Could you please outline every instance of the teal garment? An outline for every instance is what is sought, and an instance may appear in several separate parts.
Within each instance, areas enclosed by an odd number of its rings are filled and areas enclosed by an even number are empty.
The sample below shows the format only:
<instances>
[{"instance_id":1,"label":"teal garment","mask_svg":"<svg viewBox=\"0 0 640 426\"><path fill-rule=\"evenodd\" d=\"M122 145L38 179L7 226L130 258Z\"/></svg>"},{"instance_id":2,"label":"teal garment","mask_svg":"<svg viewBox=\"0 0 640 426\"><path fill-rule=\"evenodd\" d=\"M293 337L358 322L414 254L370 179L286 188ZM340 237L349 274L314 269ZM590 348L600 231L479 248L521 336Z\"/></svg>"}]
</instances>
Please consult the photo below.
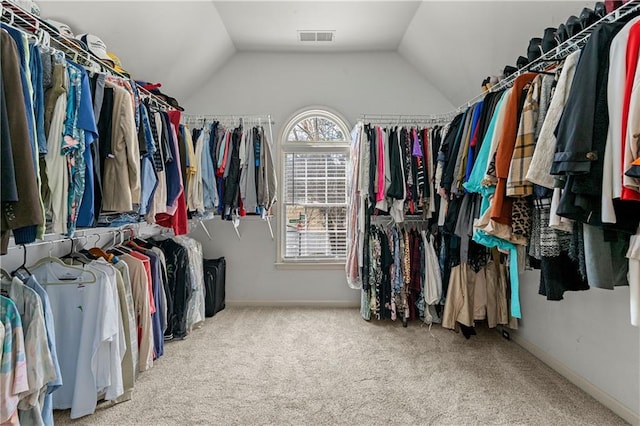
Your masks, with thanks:
<instances>
[{"instance_id":1,"label":"teal garment","mask_svg":"<svg viewBox=\"0 0 640 426\"><path fill-rule=\"evenodd\" d=\"M463 184L463 186L468 192L484 194L485 189L482 185L482 181L489 161L489 154L491 142L496 130L496 124L499 113L502 107L507 90L502 95L495 109L491 120L480 149L468 181Z\"/></svg>"},{"instance_id":2,"label":"teal garment","mask_svg":"<svg viewBox=\"0 0 640 426\"><path fill-rule=\"evenodd\" d=\"M499 249L509 251L509 265L511 288L511 316L520 319L521 317L521 312L519 298L519 287L518 264L518 259L516 245L500 238L488 234L478 229L473 236L473 240L477 243L490 248L496 247Z\"/></svg>"},{"instance_id":3,"label":"teal garment","mask_svg":"<svg viewBox=\"0 0 640 426\"><path fill-rule=\"evenodd\" d=\"M67 72L69 79L69 90L67 96L67 109L65 123L64 136L62 140L62 152L66 155L69 174L68 209L67 225L68 229L67 236L71 238L75 233L80 205L81 205L85 187L85 174L86 170L84 157L85 145L85 130L78 127L78 114L81 103L82 95L82 73L79 68L69 62L67 68Z\"/></svg>"},{"instance_id":4,"label":"teal garment","mask_svg":"<svg viewBox=\"0 0 640 426\"><path fill-rule=\"evenodd\" d=\"M518 259L516 245L510 242L492 235L487 234L481 230L474 231L473 240L477 243L490 248L496 247L501 250L509 252L509 256L510 262L509 266L511 287L511 316L520 319L521 315L519 296L519 288ZM481 217L490 206L490 197L495 191L495 185L489 187L483 188L480 215Z\"/></svg>"}]
</instances>

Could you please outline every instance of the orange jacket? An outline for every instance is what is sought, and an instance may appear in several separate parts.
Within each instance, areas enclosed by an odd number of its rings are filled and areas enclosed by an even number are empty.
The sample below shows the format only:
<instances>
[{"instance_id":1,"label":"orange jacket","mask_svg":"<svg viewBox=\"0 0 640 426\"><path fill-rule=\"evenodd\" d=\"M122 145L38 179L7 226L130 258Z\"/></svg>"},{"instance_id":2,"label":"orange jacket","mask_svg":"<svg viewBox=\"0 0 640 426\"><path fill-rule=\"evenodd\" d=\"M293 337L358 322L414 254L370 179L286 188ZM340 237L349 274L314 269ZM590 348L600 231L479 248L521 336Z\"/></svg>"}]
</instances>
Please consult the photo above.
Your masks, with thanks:
<instances>
[{"instance_id":1,"label":"orange jacket","mask_svg":"<svg viewBox=\"0 0 640 426\"><path fill-rule=\"evenodd\" d=\"M504 224L511 225L512 203L512 199L506 197L506 185L511 161L516 140L519 119L518 115L518 111L524 87L528 84L536 77L537 73L525 73L516 78L511 89L513 91L506 106L506 114L497 149L495 162L496 168L496 176L498 181L495 193L492 202L491 219Z\"/></svg>"}]
</instances>

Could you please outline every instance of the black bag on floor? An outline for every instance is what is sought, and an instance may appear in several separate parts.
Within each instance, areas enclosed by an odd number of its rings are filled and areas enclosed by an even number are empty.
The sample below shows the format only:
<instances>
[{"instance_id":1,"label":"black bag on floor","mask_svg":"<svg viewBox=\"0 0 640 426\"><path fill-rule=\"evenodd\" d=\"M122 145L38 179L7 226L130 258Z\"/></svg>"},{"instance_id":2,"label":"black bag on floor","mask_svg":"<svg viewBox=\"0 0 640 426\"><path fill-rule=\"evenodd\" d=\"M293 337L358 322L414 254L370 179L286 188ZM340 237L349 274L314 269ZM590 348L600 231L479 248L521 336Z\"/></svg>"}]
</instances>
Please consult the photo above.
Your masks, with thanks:
<instances>
[{"instance_id":1,"label":"black bag on floor","mask_svg":"<svg viewBox=\"0 0 640 426\"><path fill-rule=\"evenodd\" d=\"M226 264L225 258L222 257L218 259L204 259L205 304L205 317L213 317L215 314L225 308L225 286Z\"/></svg>"}]
</instances>

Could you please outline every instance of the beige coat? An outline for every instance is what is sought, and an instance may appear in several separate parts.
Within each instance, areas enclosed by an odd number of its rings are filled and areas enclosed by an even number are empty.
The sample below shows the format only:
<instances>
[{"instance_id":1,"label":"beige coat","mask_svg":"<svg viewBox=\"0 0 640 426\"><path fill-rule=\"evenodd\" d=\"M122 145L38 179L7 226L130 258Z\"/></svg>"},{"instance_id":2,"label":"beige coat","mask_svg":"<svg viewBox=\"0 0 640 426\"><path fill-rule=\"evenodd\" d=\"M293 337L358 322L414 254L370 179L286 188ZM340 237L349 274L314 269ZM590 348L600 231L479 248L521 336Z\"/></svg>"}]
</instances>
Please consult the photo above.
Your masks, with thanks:
<instances>
[{"instance_id":1,"label":"beige coat","mask_svg":"<svg viewBox=\"0 0 640 426\"><path fill-rule=\"evenodd\" d=\"M131 102L131 96L126 90L111 82L107 81L104 86L114 90L114 97L112 131L112 157L105 159L102 182L103 189L102 211L128 212L134 209L133 203L140 203L141 184L140 179L140 157L134 111Z\"/></svg>"},{"instance_id":2,"label":"beige coat","mask_svg":"<svg viewBox=\"0 0 640 426\"><path fill-rule=\"evenodd\" d=\"M570 91L573 78L578 61L580 52L574 52L566 58L550 105L544 122L541 129L526 177L527 181L550 189L554 188L555 177L550 174L551 165L555 154L556 138L554 133L562 115L563 110Z\"/></svg>"}]
</instances>

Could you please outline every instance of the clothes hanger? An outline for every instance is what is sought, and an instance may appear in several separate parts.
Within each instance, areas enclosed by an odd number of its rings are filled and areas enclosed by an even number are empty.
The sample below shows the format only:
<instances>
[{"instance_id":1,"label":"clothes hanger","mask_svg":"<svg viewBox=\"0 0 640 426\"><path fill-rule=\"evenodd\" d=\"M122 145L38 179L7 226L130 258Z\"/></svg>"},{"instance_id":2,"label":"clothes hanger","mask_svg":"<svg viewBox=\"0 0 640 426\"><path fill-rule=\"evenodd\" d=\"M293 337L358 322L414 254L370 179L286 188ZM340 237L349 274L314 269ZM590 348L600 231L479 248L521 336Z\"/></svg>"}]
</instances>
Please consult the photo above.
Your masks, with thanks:
<instances>
[{"instance_id":1,"label":"clothes hanger","mask_svg":"<svg viewBox=\"0 0 640 426\"><path fill-rule=\"evenodd\" d=\"M133 249L136 251L140 252L144 252L147 250L146 247L144 247L140 245L135 241L134 240L130 240L126 242L125 243L125 247L128 247Z\"/></svg>"},{"instance_id":2,"label":"clothes hanger","mask_svg":"<svg viewBox=\"0 0 640 426\"><path fill-rule=\"evenodd\" d=\"M23 251L23 263L17 268L13 271L11 272L11 276L14 276L18 271L23 270L30 276L31 275L32 275L26 265L27 257L27 252L26 245L22 243Z\"/></svg>"},{"instance_id":3,"label":"clothes hanger","mask_svg":"<svg viewBox=\"0 0 640 426\"><path fill-rule=\"evenodd\" d=\"M148 241L147 241L139 236L133 238L133 242L134 242L142 246L149 244Z\"/></svg>"},{"instance_id":4,"label":"clothes hanger","mask_svg":"<svg viewBox=\"0 0 640 426\"><path fill-rule=\"evenodd\" d=\"M5 279L10 280L12 280L12 276L5 270L1 268L0 269L0 276Z\"/></svg>"},{"instance_id":5,"label":"clothes hanger","mask_svg":"<svg viewBox=\"0 0 640 426\"><path fill-rule=\"evenodd\" d=\"M127 248L128 247L120 246L121 245L114 247L107 251L107 253L114 253L120 255L130 254L131 253L131 249Z\"/></svg>"},{"instance_id":6,"label":"clothes hanger","mask_svg":"<svg viewBox=\"0 0 640 426\"><path fill-rule=\"evenodd\" d=\"M99 257L94 256L89 250L85 248L80 250L79 253L85 256L89 261L94 260L95 260Z\"/></svg>"},{"instance_id":7,"label":"clothes hanger","mask_svg":"<svg viewBox=\"0 0 640 426\"><path fill-rule=\"evenodd\" d=\"M82 267L73 266L65 263L60 259L50 255L47 257L45 257L39 260L33 265L30 267L36 268L47 263L55 263L68 269L81 273L74 277L69 277L68 279L62 278L57 282L47 282L47 284L68 284L72 283L85 284L93 283L97 282L97 278L95 274L91 271ZM88 279L79 279L79 275L85 274L91 277Z\"/></svg>"},{"instance_id":8,"label":"clothes hanger","mask_svg":"<svg viewBox=\"0 0 640 426\"><path fill-rule=\"evenodd\" d=\"M131 254L131 249L123 245L124 241L124 230L122 230L121 232L120 230L120 235L121 239L119 244L115 246L110 250L107 251L109 252L114 252L121 255L127 254Z\"/></svg>"},{"instance_id":9,"label":"clothes hanger","mask_svg":"<svg viewBox=\"0 0 640 426\"><path fill-rule=\"evenodd\" d=\"M72 253L73 254L75 246L75 241L73 238L69 238L69 240L71 243L70 251L65 255L58 258L62 260L71 258Z\"/></svg>"},{"instance_id":10,"label":"clothes hanger","mask_svg":"<svg viewBox=\"0 0 640 426\"><path fill-rule=\"evenodd\" d=\"M101 235L99 234L95 234L96 240L94 244L93 242L93 247L97 247L98 244L101 238Z\"/></svg>"},{"instance_id":11,"label":"clothes hanger","mask_svg":"<svg viewBox=\"0 0 640 426\"><path fill-rule=\"evenodd\" d=\"M88 250L89 253L97 258L102 258L111 263L116 263L120 260L113 254L105 251L101 248L97 247L95 247Z\"/></svg>"},{"instance_id":12,"label":"clothes hanger","mask_svg":"<svg viewBox=\"0 0 640 426\"><path fill-rule=\"evenodd\" d=\"M116 246L116 241L117 231L110 231L113 235L113 239L111 243L106 245L104 249L99 247L94 247L88 250L91 254L97 257L103 258L108 261L112 263L116 263L120 260L112 253ZM122 252L118 252L118 254L125 254Z\"/></svg>"},{"instance_id":13,"label":"clothes hanger","mask_svg":"<svg viewBox=\"0 0 640 426\"><path fill-rule=\"evenodd\" d=\"M2 10L3 14L6 11L9 15L10 16L8 25L12 26L14 25L15 17L15 13L11 10L7 9L3 7Z\"/></svg>"},{"instance_id":14,"label":"clothes hanger","mask_svg":"<svg viewBox=\"0 0 640 426\"><path fill-rule=\"evenodd\" d=\"M76 250L75 245L75 238L70 238L71 244L71 251L64 256L59 258L64 261L66 260L70 260L72 265L74 260L79 262L84 265L89 263L93 260ZM88 237L84 236L85 240Z\"/></svg>"},{"instance_id":15,"label":"clothes hanger","mask_svg":"<svg viewBox=\"0 0 640 426\"><path fill-rule=\"evenodd\" d=\"M145 248L141 247L134 241L135 233L135 229L132 227L128 227L122 230L125 231L129 231L129 237L125 242L124 239L124 234L122 235L123 239L121 243L121 246L125 248L130 248L145 250Z\"/></svg>"},{"instance_id":16,"label":"clothes hanger","mask_svg":"<svg viewBox=\"0 0 640 426\"><path fill-rule=\"evenodd\" d=\"M88 264L95 260L95 257L90 253L86 250L77 250L72 253L71 254L70 258L74 260L78 261L82 264ZM79 237L85 239L85 245L86 245L88 241L88 237L85 235L81 236L83 237Z\"/></svg>"},{"instance_id":17,"label":"clothes hanger","mask_svg":"<svg viewBox=\"0 0 640 426\"><path fill-rule=\"evenodd\" d=\"M101 234L96 234L97 239L93 247L85 251L90 255L93 256L97 259L102 258L111 263L116 263L120 260L113 254L109 253L102 248L97 246L97 245L101 238ZM112 231L114 235L114 244L115 242L115 238L116 232Z\"/></svg>"}]
</instances>

